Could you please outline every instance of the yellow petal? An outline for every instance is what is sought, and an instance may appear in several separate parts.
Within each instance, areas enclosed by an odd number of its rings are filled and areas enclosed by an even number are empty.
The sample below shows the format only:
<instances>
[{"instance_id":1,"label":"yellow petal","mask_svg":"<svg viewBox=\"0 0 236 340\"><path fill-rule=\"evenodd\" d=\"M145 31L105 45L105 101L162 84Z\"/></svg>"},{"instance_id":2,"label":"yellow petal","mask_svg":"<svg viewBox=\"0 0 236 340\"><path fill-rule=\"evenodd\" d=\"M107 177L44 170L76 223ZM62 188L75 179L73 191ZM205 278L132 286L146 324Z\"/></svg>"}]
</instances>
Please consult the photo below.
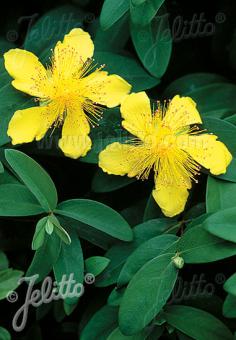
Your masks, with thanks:
<instances>
[{"instance_id":1,"label":"yellow petal","mask_svg":"<svg viewBox=\"0 0 236 340\"><path fill-rule=\"evenodd\" d=\"M46 106L42 107L38 106L22 110L19 110L15 112L9 123L7 134L12 138L12 145L31 142L35 139L38 140L42 139L46 132L50 128L54 121L56 117L56 113L51 106Z\"/></svg>"},{"instance_id":2,"label":"yellow petal","mask_svg":"<svg viewBox=\"0 0 236 340\"><path fill-rule=\"evenodd\" d=\"M82 65L87 59L92 58L94 51L94 45L89 34L80 28L75 28L70 31L70 33L65 35L63 42L59 41L56 45L54 49L54 65L61 73L65 74L69 73L73 73L80 69Z\"/></svg>"},{"instance_id":3,"label":"yellow petal","mask_svg":"<svg viewBox=\"0 0 236 340\"><path fill-rule=\"evenodd\" d=\"M45 95L48 85L47 75L46 70L34 54L25 50L19 49L12 49L4 54L5 65L6 69L10 75L14 78L12 85L17 89L33 96L40 97L45 97Z\"/></svg>"},{"instance_id":4,"label":"yellow petal","mask_svg":"<svg viewBox=\"0 0 236 340\"><path fill-rule=\"evenodd\" d=\"M134 169L134 165L137 160L135 151L135 147L127 144L123 144L116 142L107 146L99 155L99 167L105 172L109 174L118 175L123 176L127 174L131 177L133 177L137 174L133 171Z\"/></svg>"},{"instance_id":5,"label":"yellow petal","mask_svg":"<svg viewBox=\"0 0 236 340\"><path fill-rule=\"evenodd\" d=\"M164 215L168 217L172 217L179 214L184 210L189 194L188 190L191 186L191 182L190 179L183 179L181 175L181 170L178 175L175 171L171 177L171 169L169 174L163 172L165 171L160 171L156 179L155 188L152 193L153 197L158 205L159 205Z\"/></svg>"},{"instance_id":6,"label":"yellow petal","mask_svg":"<svg viewBox=\"0 0 236 340\"><path fill-rule=\"evenodd\" d=\"M81 80L81 90L84 96L88 98L94 102L111 108L116 106L120 104L125 95L129 94L131 87L131 85L119 76L114 74L110 75L105 71L96 71Z\"/></svg>"},{"instance_id":7,"label":"yellow petal","mask_svg":"<svg viewBox=\"0 0 236 340\"><path fill-rule=\"evenodd\" d=\"M122 116L124 119L122 123L123 127L127 130L132 134L138 137L143 140L148 133L149 133L152 126L152 113L150 105L150 101L148 97L145 92L140 92L138 93L133 93L125 97L122 103L120 108Z\"/></svg>"},{"instance_id":8,"label":"yellow petal","mask_svg":"<svg viewBox=\"0 0 236 340\"><path fill-rule=\"evenodd\" d=\"M59 146L63 152L66 156L71 158L76 159L82 156L85 156L90 149L92 144L88 134L90 130L90 127L86 117L80 105L76 105L78 106L73 108L68 109L66 118L65 119L62 130L62 136L59 142Z\"/></svg>"},{"instance_id":9,"label":"yellow petal","mask_svg":"<svg viewBox=\"0 0 236 340\"><path fill-rule=\"evenodd\" d=\"M165 116L163 122L169 127L173 130L175 131L187 126L194 124L201 124L202 122L201 118L198 111L196 107L196 103L189 97L181 97L177 94L171 101L168 108Z\"/></svg>"},{"instance_id":10,"label":"yellow petal","mask_svg":"<svg viewBox=\"0 0 236 340\"><path fill-rule=\"evenodd\" d=\"M185 135L178 137L178 143L179 147L188 152L191 157L197 162L205 168L210 170L211 174L217 175L224 174L226 171L228 166L232 160L232 156L226 146L221 142L217 140L217 136L208 134L204 134L200 135L191 136Z\"/></svg>"}]
</instances>

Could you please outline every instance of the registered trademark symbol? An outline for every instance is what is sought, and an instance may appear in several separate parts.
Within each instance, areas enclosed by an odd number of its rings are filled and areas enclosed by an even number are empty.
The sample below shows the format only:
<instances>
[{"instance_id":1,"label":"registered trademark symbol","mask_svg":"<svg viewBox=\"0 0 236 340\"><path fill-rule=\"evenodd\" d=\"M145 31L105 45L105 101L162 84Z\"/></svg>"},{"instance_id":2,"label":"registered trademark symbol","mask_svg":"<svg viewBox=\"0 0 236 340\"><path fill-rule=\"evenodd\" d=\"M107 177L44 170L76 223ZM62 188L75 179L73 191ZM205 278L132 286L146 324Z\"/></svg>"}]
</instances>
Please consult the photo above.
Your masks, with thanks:
<instances>
[{"instance_id":1,"label":"registered trademark symbol","mask_svg":"<svg viewBox=\"0 0 236 340\"><path fill-rule=\"evenodd\" d=\"M215 278L215 282L220 285L224 284L224 283L226 280L226 278L224 274L223 273L219 273L217 274L216 274Z\"/></svg>"},{"instance_id":2,"label":"registered trademark symbol","mask_svg":"<svg viewBox=\"0 0 236 340\"><path fill-rule=\"evenodd\" d=\"M87 273L85 276L84 281L85 279L86 284L93 284L95 281L95 276L91 273Z\"/></svg>"},{"instance_id":3,"label":"registered trademark symbol","mask_svg":"<svg viewBox=\"0 0 236 340\"><path fill-rule=\"evenodd\" d=\"M216 14L215 18L215 22L219 24L221 24L225 22L226 21L226 17L225 13L220 12Z\"/></svg>"}]
</instances>

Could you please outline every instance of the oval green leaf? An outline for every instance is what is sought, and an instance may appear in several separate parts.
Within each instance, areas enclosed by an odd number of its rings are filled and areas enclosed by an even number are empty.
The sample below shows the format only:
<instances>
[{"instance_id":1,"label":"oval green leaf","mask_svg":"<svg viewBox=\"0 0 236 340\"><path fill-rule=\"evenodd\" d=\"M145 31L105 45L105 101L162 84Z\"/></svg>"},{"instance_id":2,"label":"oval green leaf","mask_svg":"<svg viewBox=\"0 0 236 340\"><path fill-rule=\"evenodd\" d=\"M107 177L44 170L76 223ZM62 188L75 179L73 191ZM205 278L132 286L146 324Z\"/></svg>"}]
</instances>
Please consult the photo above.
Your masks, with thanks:
<instances>
[{"instance_id":1,"label":"oval green leaf","mask_svg":"<svg viewBox=\"0 0 236 340\"><path fill-rule=\"evenodd\" d=\"M207 186L207 190L206 203L207 213L213 213L223 209L231 208L236 206L236 183L232 183L214 178L209 176L208 179Z\"/></svg>"},{"instance_id":2,"label":"oval green leaf","mask_svg":"<svg viewBox=\"0 0 236 340\"><path fill-rule=\"evenodd\" d=\"M173 223L170 219L154 219L138 225L133 228L134 238L132 242L124 244L125 243L119 243L112 246L104 255L111 260L108 266L100 276L96 280L96 285L100 287L108 286L116 282L119 276L121 270L127 259L132 252L140 245L144 242L166 231Z\"/></svg>"},{"instance_id":3,"label":"oval green leaf","mask_svg":"<svg viewBox=\"0 0 236 340\"><path fill-rule=\"evenodd\" d=\"M236 242L236 230L235 226L236 216L236 207L232 207L234 208L230 208L223 210L218 211L215 213L210 215L203 223L203 227L210 233L225 240L231 241L232 242Z\"/></svg>"},{"instance_id":4,"label":"oval green leaf","mask_svg":"<svg viewBox=\"0 0 236 340\"><path fill-rule=\"evenodd\" d=\"M176 328L188 336L194 339L199 340L221 340L223 339L228 340L232 340L233 336L229 329L225 326L223 322L218 319L214 316L202 310L193 307L176 305L177 306L170 306L166 307L164 315L167 321L171 326Z\"/></svg>"},{"instance_id":5,"label":"oval green leaf","mask_svg":"<svg viewBox=\"0 0 236 340\"><path fill-rule=\"evenodd\" d=\"M44 213L44 209L40 206L38 202L32 194L28 189L28 188L21 184L2 184L0 187L0 216L31 216L40 214Z\"/></svg>"},{"instance_id":6,"label":"oval green leaf","mask_svg":"<svg viewBox=\"0 0 236 340\"><path fill-rule=\"evenodd\" d=\"M117 212L111 208L99 202L85 199L74 199L60 203L56 211L58 214L72 218L89 225L111 236L120 240L127 241L131 241L133 237L132 231L129 225L121 215Z\"/></svg>"},{"instance_id":7,"label":"oval green leaf","mask_svg":"<svg viewBox=\"0 0 236 340\"><path fill-rule=\"evenodd\" d=\"M94 56L95 60L98 64L105 64L106 66L105 70L107 70L111 74L117 74L125 79L128 83L132 85L132 91L136 92L152 88L160 83L158 76L152 76L147 72L144 69L138 62L136 59L126 56L109 52L104 52L96 51ZM150 45L149 48L150 51ZM150 62L150 60L147 61Z\"/></svg>"},{"instance_id":8,"label":"oval green leaf","mask_svg":"<svg viewBox=\"0 0 236 340\"><path fill-rule=\"evenodd\" d=\"M114 24L127 12L128 12L130 5L128 0L120 0L118 3L117 0L105 0L103 4L103 5L100 17L100 22L103 29L106 30L112 26Z\"/></svg>"},{"instance_id":9,"label":"oval green leaf","mask_svg":"<svg viewBox=\"0 0 236 340\"><path fill-rule=\"evenodd\" d=\"M121 301L119 313L119 326L123 334L128 335L133 335L144 329L160 311L167 301L171 293L177 278L177 270L172 262L173 253L171 254L166 254L158 256L145 264L134 276L130 282Z\"/></svg>"},{"instance_id":10,"label":"oval green leaf","mask_svg":"<svg viewBox=\"0 0 236 340\"><path fill-rule=\"evenodd\" d=\"M7 149L5 152L5 156L7 161L10 165L13 170L21 180L28 188L36 198L41 205L46 211L50 211L56 208L57 202L57 192L54 184L51 178L41 166L35 161L31 158L25 154L19 151L11 149Z\"/></svg>"},{"instance_id":11,"label":"oval green leaf","mask_svg":"<svg viewBox=\"0 0 236 340\"><path fill-rule=\"evenodd\" d=\"M26 274L27 277L33 276L38 274L38 278L37 278L36 282L40 282L41 281L49 274L57 260L60 253L62 243L60 238L54 233L52 235L48 235L48 234L45 235L45 239L43 245L38 249L36 251L29 267Z\"/></svg>"},{"instance_id":12,"label":"oval green leaf","mask_svg":"<svg viewBox=\"0 0 236 340\"><path fill-rule=\"evenodd\" d=\"M170 31L169 26L168 18L168 14L163 11L155 18L152 23L142 26L132 23L131 24L131 32L132 40L134 44L136 51L143 65L154 77L161 78L164 74L168 66L170 60L172 49L172 40Z\"/></svg>"},{"instance_id":13,"label":"oval green leaf","mask_svg":"<svg viewBox=\"0 0 236 340\"><path fill-rule=\"evenodd\" d=\"M94 256L85 260L85 265L86 271L87 273L91 273L95 276L96 276L102 273L108 265L110 261L108 258L100 256Z\"/></svg>"},{"instance_id":14,"label":"oval green leaf","mask_svg":"<svg viewBox=\"0 0 236 340\"><path fill-rule=\"evenodd\" d=\"M161 235L150 239L142 244L129 256L122 269L120 273L119 277L117 281L118 287L122 286L128 283L131 279L141 267L145 265L145 263L156 257L161 254L175 242L179 238L174 235Z\"/></svg>"},{"instance_id":15,"label":"oval green leaf","mask_svg":"<svg viewBox=\"0 0 236 340\"><path fill-rule=\"evenodd\" d=\"M181 238L176 249L181 253L181 255L184 259L185 263L206 263L215 261L226 258L231 256L236 255L236 247L235 243L225 241L223 239L210 234L209 232L204 229L202 225L201 225L190 228Z\"/></svg>"},{"instance_id":16,"label":"oval green leaf","mask_svg":"<svg viewBox=\"0 0 236 340\"><path fill-rule=\"evenodd\" d=\"M116 328L118 324L117 317L118 313L118 309L117 308L105 305L105 306L98 310L92 317L86 325L82 331L81 335L80 336L80 340L103 340L107 339L107 336Z\"/></svg>"},{"instance_id":17,"label":"oval green leaf","mask_svg":"<svg viewBox=\"0 0 236 340\"><path fill-rule=\"evenodd\" d=\"M69 233L71 240L71 244L67 245L63 241L61 245L61 250L57 260L53 267L54 272L57 282L61 282L64 276L67 280L71 277L69 276L73 277L73 283L71 286L70 292L76 289L76 293L80 293L80 289L77 289L76 286L78 284L83 284L84 278L84 269L83 254L81 246L80 241L76 232L72 229L70 229ZM71 305L75 304L78 300L78 295L73 297L66 297L65 299L66 303Z\"/></svg>"}]
</instances>

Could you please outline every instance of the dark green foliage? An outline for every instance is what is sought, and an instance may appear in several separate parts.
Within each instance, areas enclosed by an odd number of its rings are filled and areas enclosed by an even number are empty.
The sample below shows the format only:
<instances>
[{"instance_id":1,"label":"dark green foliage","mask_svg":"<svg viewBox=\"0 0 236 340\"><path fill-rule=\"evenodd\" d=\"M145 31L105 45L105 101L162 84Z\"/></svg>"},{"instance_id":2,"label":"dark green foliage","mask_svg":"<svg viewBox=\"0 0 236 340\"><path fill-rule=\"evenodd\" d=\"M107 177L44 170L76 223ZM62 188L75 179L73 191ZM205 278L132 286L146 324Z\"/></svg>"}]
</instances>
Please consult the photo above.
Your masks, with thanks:
<instances>
[{"instance_id":1,"label":"dark green foliage","mask_svg":"<svg viewBox=\"0 0 236 340\"><path fill-rule=\"evenodd\" d=\"M235 23L236 7L233 1L213 2L209 0L194 2L165 0L66 0L56 3L47 0L36 3L20 2L14 9L11 2L1 12L0 63L0 297L1 302L0 339L38 340L51 338L60 339L103 340L189 340L233 340L236 329L236 85L236 28ZM109 74L117 74L131 83L133 92L146 91L155 107L157 100L170 99L177 94L190 97L196 102L203 121L201 128L217 135L234 156L225 174L213 177L206 168L193 186L185 210L175 218L165 218L151 194L153 187L153 172L147 181L105 174L98 166L99 153L108 145L116 141L123 143L133 137L122 127L119 107L110 109L104 107L103 118L96 128L91 129L92 149L86 156L76 160L67 159L58 148L58 129L47 134L43 140L25 145L12 146L7 131L9 122L15 111L37 105L31 97L13 88L11 78L5 70L3 54L10 48L23 48L36 54L45 65L50 64L50 56L55 44L75 27L80 27L90 33L95 45L94 59L98 66L104 64ZM29 309L25 329L17 334L12 326L12 319L24 302L30 285L18 280L37 274L34 289L42 289L45 279L60 282L72 276L71 290L83 288L82 294L56 299ZM201 25L190 28L191 20L198 19L202 16ZM27 27L27 14L39 13ZM16 291L18 302L12 303ZM17 34L16 39L11 39L13 33Z\"/></svg>"}]
</instances>

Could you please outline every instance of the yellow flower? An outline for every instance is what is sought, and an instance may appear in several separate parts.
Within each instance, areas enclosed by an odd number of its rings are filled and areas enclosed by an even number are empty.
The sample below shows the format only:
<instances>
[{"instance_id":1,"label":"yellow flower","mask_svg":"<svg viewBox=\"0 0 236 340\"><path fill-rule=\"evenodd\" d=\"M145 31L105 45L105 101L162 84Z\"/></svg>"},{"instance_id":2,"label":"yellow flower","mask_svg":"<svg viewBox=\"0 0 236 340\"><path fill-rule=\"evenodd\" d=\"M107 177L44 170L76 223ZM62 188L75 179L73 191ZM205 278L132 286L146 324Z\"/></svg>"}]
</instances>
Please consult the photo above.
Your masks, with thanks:
<instances>
[{"instance_id":1,"label":"yellow flower","mask_svg":"<svg viewBox=\"0 0 236 340\"><path fill-rule=\"evenodd\" d=\"M42 139L49 128L53 126L56 127L62 125L62 136L59 142L59 146L66 156L73 158L77 158L86 154L91 148L91 141L88 135L90 131L90 123L94 124L100 118L102 111L101 105L109 107L114 107L120 104L121 100L130 90L131 86L123 79L116 75L108 75L107 71L102 71L103 66L98 69L94 64L92 58L94 50L94 46L89 34L80 28L71 30L69 34L65 35L63 42L59 41L55 46L51 60L51 66L47 68L44 67L33 53L20 49L12 49L4 55L6 69L13 78L12 84L16 89L35 97L39 102L39 106L33 107L15 112L9 124L8 130L8 134L12 139L12 144L25 143Z\"/></svg>"},{"instance_id":2,"label":"yellow flower","mask_svg":"<svg viewBox=\"0 0 236 340\"><path fill-rule=\"evenodd\" d=\"M131 94L125 97L121 104L121 112L123 119L122 124L124 128L137 137L124 144L116 142L109 145L99 154L99 165L104 171L110 174L133 177L144 179L148 178L151 170L154 171L155 188L152 193L155 200L166 216L171 217L181 213L184 209L189 194L188 189L190 189L192 180L196 182L196 176L199 174L200 166L210 170L212 174L217 175L225 173L227 167L232 160L232 156L224 144L217 140L217 136L200 131L196 124L201 124L202 122L195 103L191 98L176 96L168 103L162 106L158 102L158 108L152 113L148 96L143 92Z\"/></svg>"}]
</instances>

